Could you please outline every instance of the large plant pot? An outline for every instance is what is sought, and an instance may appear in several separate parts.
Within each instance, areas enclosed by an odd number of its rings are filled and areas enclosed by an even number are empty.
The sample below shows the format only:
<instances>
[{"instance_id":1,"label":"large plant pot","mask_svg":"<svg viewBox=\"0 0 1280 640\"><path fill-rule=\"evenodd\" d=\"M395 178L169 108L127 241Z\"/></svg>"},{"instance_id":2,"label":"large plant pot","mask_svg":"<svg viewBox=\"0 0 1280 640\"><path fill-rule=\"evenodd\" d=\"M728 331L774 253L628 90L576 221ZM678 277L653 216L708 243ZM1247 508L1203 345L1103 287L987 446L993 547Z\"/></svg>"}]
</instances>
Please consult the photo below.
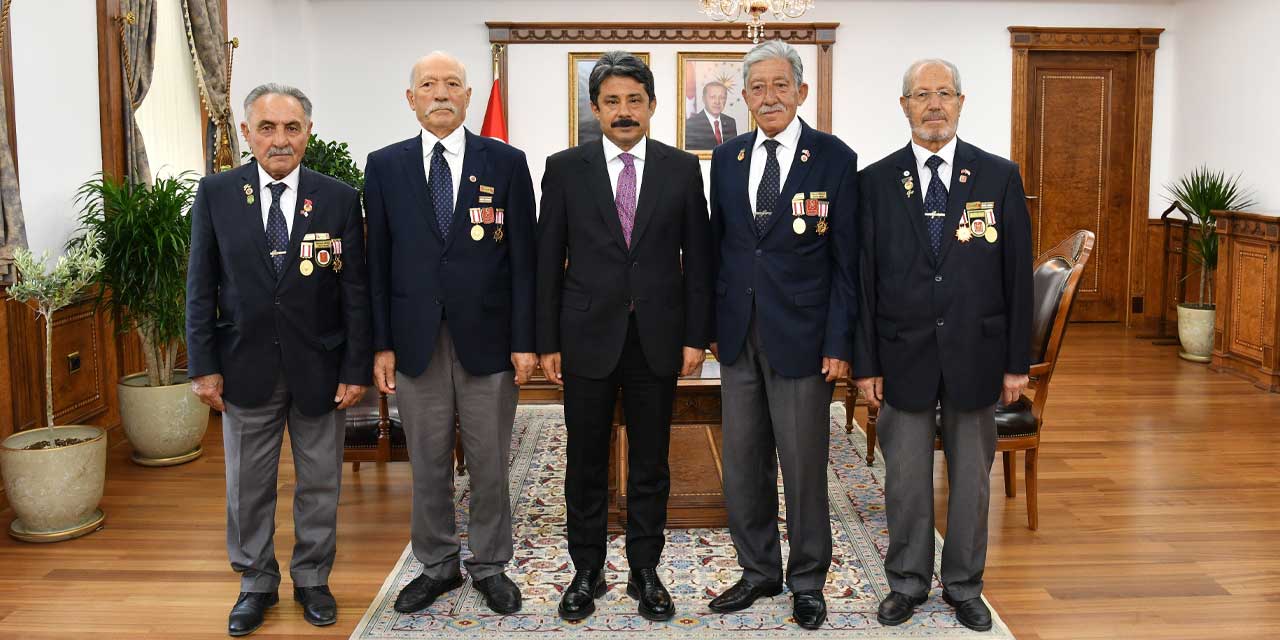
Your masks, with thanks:
<instances>
[{"instance_id":1,"label":"large plant pot","mask_svg":"<svg viewBox=\"0 0 1280 640\"><path fill-rule=\"evenodd\" d=\"M186 370L175 370L173 384L159 387L148 387L146 373L124 377L118 385L122 422L127 437L134 450L133 461L144 466L170 466L194 460L202 453L201 444L209 423L209 411L207 406L201 403L190 387Z\"/></svg>"},{"instance_id":2,"label":"large plant pot","mask_svg":"<svg viewBox=\"0 0 1280 640\"><path fill-rule=\"evenodd\" d=\"M1204 308L1179 304L1177 310L1179 338L1183 349L1180 353L1180 357L1189 361L1201 363L1207 363L1211 361L1213 345L1215 314L1215 309L1212 305Z\"/></svg>"},{"instance_id":3,"label":"large plant pot","mask_svg":"<svg viewBox=\"0 0 1280 640\"><path fill-rule=\"evenodd\" d=\"M107 437L104 431L94 426L55 426L55 438L81 438L87 442L49 449L25 450L25 446L49 438L49 431L43 427L16 433L0 442L0 472L3 476L6 495L17 516L9 526L11 537L28 542L51 542L75 538L101 528L106 517L98 507L103 494L105 481Z\"/></svg>"}]
</instances>

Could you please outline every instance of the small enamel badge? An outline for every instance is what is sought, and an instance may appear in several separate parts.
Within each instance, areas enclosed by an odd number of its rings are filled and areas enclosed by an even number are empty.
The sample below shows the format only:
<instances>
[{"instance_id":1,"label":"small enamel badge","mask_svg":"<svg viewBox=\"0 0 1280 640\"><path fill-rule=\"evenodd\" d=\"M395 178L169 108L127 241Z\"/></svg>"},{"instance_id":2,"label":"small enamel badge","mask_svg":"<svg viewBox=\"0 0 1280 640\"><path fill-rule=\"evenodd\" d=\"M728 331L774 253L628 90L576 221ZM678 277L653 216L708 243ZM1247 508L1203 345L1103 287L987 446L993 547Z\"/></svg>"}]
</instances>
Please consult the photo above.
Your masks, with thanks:
<instances>
[{"instance_id":1,"label":"small enamel badge","mask_svg":"<svg viewBox=\"0 0 1280 640\"><path fill-rule=\"evenodd\" d=\"M313 202L309 199L305 199L301 211L303 217L308 217L313 208Z\"/></svg>"},{"instance_id":2,"label":"small enamel badge","mask_svg":"<svg viewBox=\"0 0 1280 640\"><path fill-rule=\"evenodd\" d=\"M800 158L801 162L808 162L810 155L810 153L808 149L802 149Z\"/></svg>"},{"instance_id":3,"label":"small enamel badge","mask_svg":"<svg viewBox=\"0 0 1280 640\"><path fill-rule=\"evenodd\" d=\"M741 149L738 154L736 160L740 162L744 160L745 156L745 149Z\"/></svg>"},{"instance_id":4,"label":"small enamel badge","mask_svg":"<svg viewBox=\"0 0 1280 640\"><path fill-rule=\"evenodd\" d=\"M242 186L246 197L246 203L250 205L254 204L255 200L253 189L252 185L246 184Z\"/></svg>"},{"instance_id":5,"label":"small enamel badge","mask_svg":"<svg viewBox=\"0 0 1280 640\"><path fill-rule=\"evenodd\" d=\"M477 180L476 176L472 175L471 174L468 178L469 182L473 183L477 182Z\"/></svg>"},{"instance_id":6,"label":"small enamel badge","mask_svg":"<svg viewBox=\"0 0 1280 640\"><path fill-rule=\"evenodd\" d=\"M958 179L960 183L966 183L970 174L970 170L966 168L961 170L960 175Z\"/></svg>"},{"instance_id":7,"label":"small enamel badge","mask_svg":"<svg viewBox=\"0 0 1280 640\"><path fill-rule=\"evenodd\" d=\"M901 181L902 185L906 194L906 197L911 198L914 194L914 184L913 179L907 171Z\"/></svg>"}]
</instances>

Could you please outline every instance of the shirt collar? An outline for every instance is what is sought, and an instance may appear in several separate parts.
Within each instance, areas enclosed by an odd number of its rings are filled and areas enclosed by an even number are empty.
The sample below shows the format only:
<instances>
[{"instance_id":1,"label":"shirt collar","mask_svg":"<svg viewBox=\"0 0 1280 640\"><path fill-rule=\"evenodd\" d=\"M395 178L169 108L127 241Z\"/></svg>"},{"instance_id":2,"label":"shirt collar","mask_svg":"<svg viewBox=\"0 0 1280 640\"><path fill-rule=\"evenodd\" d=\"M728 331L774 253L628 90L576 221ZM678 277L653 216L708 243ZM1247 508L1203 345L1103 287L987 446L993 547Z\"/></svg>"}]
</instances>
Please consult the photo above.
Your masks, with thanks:
<instances>
[{"instance_id":1,"label":"shirt collar","mask_svg":"<svg viewBox=\"0 0 1280 640\"><path fill-rule=\"evenodd\" d=\"M263 189L267 189L270 184L277 182L283 182L289 190L297 192L300 177L301 163L296 167L282 180L278 181L273 178L265 171L260 163L256 163L260 182Z\"/></svg>"},{"instance_id":2,"label":"shirt collar","mask_svg":"<svg viewBox=\"0 0 1280 640\"><path fill-rule=\"evenodd\" d=\"M459 126L442 139L438 138L433 134L425 129L421 129L421 136L423 144L423 150L424 156L430 156L433 152L436 142L443 144L446 152L456 156L461 154L465 144L465 126Z\"/></svg>"},{"instance_id":3,"label":"shirt collar","mask_svg":"<svg viewBox=\"0 0 1280 640\"><path fill-rule=\"evenodd\" d=\"M787 148L793 152L798 145L798 141L802 131L802 127L798 114L792 120L779 134L772 138L780 143L781 147ZM761 147L766 140L770 139L765 134L762 129L757 128L757 134L753 149Z\"/></svg>"},{"instance_id":4,"label":"shirt collar","mask_svg":"<svg viewBox=\"0 0 1280 640\"><path fill-rule=\"evenodd\" d=\"M720 115L715 115L704 109L704 113L710 122L714 124L716 122L720 120Z\"/></svg>"},{"instance_id":5,"label":"shirt collar","mask_svg":"<svg viewBox=\"0 0 1280 640\"><path fill-rule=\"evenodd\" d=\"M958 137L953 136L951 140L936 153L933 152L921 146L913 139L911 145L916 161L918 167L923 167L928 158L934 155L938 156L943 160L946 165L953 166L953 163Z\"/></svg>"},{"instance_id":6,"label":"shirt collar","mask_svg":"<svg viewBox=\"0 0 1280 640\"><path fill-rule=\"evenodd\" d=\"M603 146L606 162L610 162L625 152L615 144L606 136L602 136ZM645 159L647 144L647 136L626 152L631 154L642 163Z\"/></svg>"}]
</instances>

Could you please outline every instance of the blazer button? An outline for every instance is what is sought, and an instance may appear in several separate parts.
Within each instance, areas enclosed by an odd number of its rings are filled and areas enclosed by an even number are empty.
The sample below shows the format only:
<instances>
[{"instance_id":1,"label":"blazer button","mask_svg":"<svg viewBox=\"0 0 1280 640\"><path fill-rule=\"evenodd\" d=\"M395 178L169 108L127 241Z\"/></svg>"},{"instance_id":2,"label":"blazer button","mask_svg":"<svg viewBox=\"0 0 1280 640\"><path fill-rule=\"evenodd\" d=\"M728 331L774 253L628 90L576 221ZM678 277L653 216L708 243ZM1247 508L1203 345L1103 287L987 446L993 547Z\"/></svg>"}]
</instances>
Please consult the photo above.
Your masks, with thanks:
<instances>
[{"instance_id":1,"label":"blazer button","mask_svg":"<svg viewBox=\"0 0 1280 640\"><path fill-rule=\"evenodd\" d=\"M638 268L638 261L636 261L631 264L632 268Z\"/></svg>"},{"instance_id":2,"label":"blazer button","mask_svg":"<svg viewBox=\"0 0 1280 640\"><path fill-rule=\"evenodd\" d=\"M448 260L447 257L442 257L440 261L442 265L443 264L448 264Z\"/></svg>"},{"instance_id":3,"label":"blazer button","mask_svg":"<svg viewBox=\"0 0 1280 640\"><path fill-rule=\"evenodd\" d=\"M937 318L935 322L936 326L940 327L944 326L945 323L943 318Z\"/></svg>"},{"instance_id":4,"label":"blazer button","mask_svg":"<svg viewBox=\"0 0 1280 640\"><path fill-rule=\"evenodd\" d=\"M756 249L755 252L755 257L759 257L763 255L763 251L760 249Z\"/></svg>"},{"instance_id":5,"label":"blazer button","mask_svg":"<svg viewBox=\"0 0 1280 640\"><path fill-rule=\"evenodd\" d=\"M942 282L943 280L943 276L941 275L935 275L934 279L936 283L937 282Z\"/></svg>"},{"instance_id":6,"label":"blazer button","mask_svg":"<svg viewBox=\"0 0 1280 640\"><path fill-rule=\"evenodd\" d=\"M278 306L282 303L281 302L279 298L275 298L274 303L277 307Z\"/></svg>"},{"instance_id":7,"label":"blazer button","mask_svg":"<svg viewBox=\"0 0 1280 640\"><path fill-rule=\"evenodd\" d=\"M441 299L438 297L434 297L433 300L435 304L441 304Z\"/></svg>"},{"instance_id":8,"label":"blazer button","mask_svg":"<svg viewBox=\"0 0 1280 640\"><path fill-rule=\"evenodd\" d=\"M749 288L746 289L746 294L749 295L753 295L754 291L754 289L749 287Z\"/></svg>"}]
</instances>

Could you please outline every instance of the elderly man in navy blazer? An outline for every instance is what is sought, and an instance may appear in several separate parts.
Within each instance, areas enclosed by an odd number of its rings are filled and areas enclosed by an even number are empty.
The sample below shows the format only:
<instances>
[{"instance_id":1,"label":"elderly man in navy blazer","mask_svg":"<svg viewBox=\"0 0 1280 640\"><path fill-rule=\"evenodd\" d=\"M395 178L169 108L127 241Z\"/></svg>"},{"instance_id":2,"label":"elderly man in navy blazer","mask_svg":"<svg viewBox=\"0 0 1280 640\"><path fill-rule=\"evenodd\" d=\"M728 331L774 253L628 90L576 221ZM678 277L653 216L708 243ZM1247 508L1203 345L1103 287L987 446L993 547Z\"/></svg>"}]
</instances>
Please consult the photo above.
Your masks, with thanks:
<instances>
[{"instance_id":1,"label":"elderly man in navy blazer","mask_svg":"<svg viewBox=\"0 0 1280 640\"><path fill-rule=\"evenodd\" d=\"M527 381L536 364L534 333L535 212L532 185L524 153L500 141L476 136L462 127L471 94L463 65L447 53L435 52L416 61L405 96L421 127L414 136L369 154L366 171L366 196L376 384L382 392L397 395L413 471L412 548L424 571L401 591L394 605L398 612L413 612L428 607L438 596L461 585L460 542L455 530L452 454L455 440L455 415L471 478L468 574L493 611L507 615L521 609L521 592L503 572L513 553L507 471L510 442L519 385Z\"/></svg>"},{"instance_id":2,"label":"elderly man in navy blazer","mask_svg":"<svg viewBox=\"0 0 1280 640\"><path fill-rule=\"evenodd\" d=\"M716 269L716 353L722 364L724 486L731 533L743 571L742 580L710 602L713 612L744 610L760 597L780 594L784 579L779 537L776 482L779 462L783 473L790 552L785 579L792 592L795 621L804 628L820 628L827 614L822 591L831 560L831 538L827 486L830 404L834 381L849 374L855 294L857 155L838 138L811 128L795 114L808 93L798 52L780 40L759 44L744 57L744 97L760 128L716 147L711 164L711 217Z\"/></svg>"}]
</instances>

